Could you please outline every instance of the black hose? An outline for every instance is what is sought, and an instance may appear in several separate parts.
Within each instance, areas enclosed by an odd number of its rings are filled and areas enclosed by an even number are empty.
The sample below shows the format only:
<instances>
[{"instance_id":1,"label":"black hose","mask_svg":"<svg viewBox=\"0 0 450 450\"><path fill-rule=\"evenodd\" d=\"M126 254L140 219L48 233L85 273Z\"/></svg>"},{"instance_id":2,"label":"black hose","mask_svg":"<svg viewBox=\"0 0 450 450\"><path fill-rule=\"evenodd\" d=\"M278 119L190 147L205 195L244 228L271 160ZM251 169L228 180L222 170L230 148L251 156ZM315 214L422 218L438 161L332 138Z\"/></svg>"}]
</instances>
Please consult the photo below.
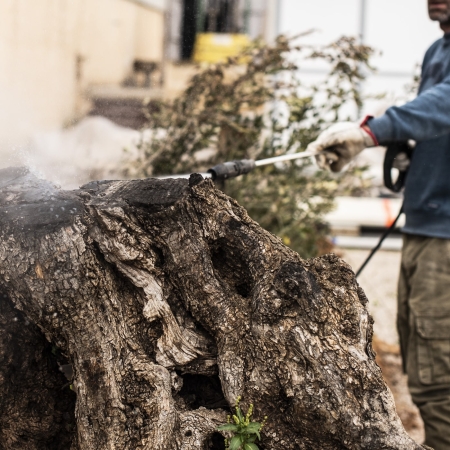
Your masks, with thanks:
<instances>
[{"instance_id":1,"label":"black hose","mask_svg":"<svg viewBox=\"0 0 450 450\"><path fill-rule=\"evenodd\" d=\"M373 256L380 248L383 242L388 235L392 232L396 225L398 221L398 220L403 212L403 204L397 216L393 222L380 238L379 242L377 244L372 250L366 259L356 273L356 277L358 277L369 262Z\"/></svg>"}]
</instances>

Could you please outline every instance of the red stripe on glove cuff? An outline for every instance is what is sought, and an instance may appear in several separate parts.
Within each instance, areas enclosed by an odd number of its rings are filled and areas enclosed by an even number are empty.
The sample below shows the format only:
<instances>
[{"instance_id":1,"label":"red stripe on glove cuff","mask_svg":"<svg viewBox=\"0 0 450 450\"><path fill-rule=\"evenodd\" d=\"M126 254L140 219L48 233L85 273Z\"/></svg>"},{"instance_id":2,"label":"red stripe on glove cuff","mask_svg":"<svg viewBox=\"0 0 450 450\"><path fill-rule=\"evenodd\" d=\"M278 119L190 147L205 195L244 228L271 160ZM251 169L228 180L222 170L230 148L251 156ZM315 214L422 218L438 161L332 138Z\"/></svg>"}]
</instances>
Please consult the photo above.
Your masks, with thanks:
<instances>
[{"instance_id":1,"label":"red stripe on glove cuff","mask_svg":"<svg viewBox=\"0 0 450 450\"><path fill-rule=\"evenodd\" d=\"M368 126L368 121L374 117L370 115L367 115L361 123L360 126L367 134L369 134L372 139L373 139L375 146L379 146L379 143L376 137L372 131L371 130L369 124Z\"/></svg>"}]
</instances>

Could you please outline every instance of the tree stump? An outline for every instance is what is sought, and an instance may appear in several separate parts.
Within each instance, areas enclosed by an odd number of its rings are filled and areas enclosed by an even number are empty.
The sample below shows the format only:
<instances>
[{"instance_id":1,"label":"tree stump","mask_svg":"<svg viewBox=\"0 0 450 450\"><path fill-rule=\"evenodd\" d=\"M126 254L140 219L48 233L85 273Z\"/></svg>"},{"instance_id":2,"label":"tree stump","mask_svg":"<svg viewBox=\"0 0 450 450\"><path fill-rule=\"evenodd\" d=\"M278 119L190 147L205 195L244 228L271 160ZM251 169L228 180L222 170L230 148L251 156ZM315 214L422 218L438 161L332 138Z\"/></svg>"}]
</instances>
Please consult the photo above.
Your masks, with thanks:
<instances>
[{"instance_id":1,"label":"tree stump","mask_svg":"<svg viewBox=\"0 0 450 450\"><path fill-rule=\"evenodd\" d=\"M244 407L253 402L256 418L268 417L259 448L268 450L311 449L422 449L404 431L372 351L372 320L366 308L367 300L350 267L333 254L305 261L250 219L245 210L199 175L184 179L93 182L73 191L64 191L20 168L0 170L0 449L155 449L224 449L223 438L216 433L240 394ZM67 381L57 367L73 367L73 380Z\"/></svg>"}]
</instances>

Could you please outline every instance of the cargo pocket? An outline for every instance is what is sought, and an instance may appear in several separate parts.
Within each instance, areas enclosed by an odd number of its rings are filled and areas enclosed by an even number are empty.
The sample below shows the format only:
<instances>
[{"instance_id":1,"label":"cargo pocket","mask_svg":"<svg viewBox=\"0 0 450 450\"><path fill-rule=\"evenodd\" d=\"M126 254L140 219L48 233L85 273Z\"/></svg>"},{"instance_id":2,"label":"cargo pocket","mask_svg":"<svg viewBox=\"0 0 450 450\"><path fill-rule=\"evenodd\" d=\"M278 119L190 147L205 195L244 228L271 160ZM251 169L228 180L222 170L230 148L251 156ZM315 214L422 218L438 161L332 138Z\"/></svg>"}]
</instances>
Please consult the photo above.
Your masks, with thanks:
<instances>
[{"instance_id":1,"label":"cargo pocket","mask_svg":"<svg viewBox=\"0 0 450 450\"><path fill-rule=\"evenodd\" d=\"M417 343L418 373L420 382L427 385L450 383L450 317L416 317Z\"/></svg>"}]
</instances>

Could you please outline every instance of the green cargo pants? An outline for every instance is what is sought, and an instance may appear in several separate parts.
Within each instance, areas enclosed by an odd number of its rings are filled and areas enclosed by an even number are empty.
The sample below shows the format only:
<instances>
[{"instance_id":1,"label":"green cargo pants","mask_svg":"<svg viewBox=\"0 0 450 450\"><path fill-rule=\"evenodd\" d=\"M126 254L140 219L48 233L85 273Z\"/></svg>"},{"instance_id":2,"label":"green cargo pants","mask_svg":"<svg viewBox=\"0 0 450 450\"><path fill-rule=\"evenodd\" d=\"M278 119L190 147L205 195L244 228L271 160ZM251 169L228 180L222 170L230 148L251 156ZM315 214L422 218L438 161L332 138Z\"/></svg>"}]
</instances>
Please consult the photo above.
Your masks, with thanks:
<instances>
[{"instance_id":1,"label":"green cargo pants","mask_svg":"<svg viewBox=\"0 0 450 450\"><path fill-rule=\"evenodd\" d=\"M408 386L414 402L418 407L425 425L425 444L437 450L450 450L450 240L410 235L405 234L403 240L402 260L398 290L398 311L397 324L399 333L404 369L408 376Z\"/></svg>"}]
</instances>

